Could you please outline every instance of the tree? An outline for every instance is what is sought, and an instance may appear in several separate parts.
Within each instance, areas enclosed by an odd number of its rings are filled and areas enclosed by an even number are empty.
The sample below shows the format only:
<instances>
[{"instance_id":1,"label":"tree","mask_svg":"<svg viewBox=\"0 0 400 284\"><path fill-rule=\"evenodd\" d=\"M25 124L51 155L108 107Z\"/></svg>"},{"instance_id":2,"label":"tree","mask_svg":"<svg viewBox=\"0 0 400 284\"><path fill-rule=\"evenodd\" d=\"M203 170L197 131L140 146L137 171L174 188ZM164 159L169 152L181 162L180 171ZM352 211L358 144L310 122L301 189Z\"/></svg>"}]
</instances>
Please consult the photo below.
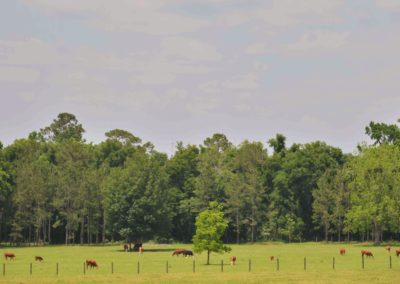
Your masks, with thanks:
<instances>
[{"instance_id":1,"label":"tree","mask_svg":"<svg viewBox=\"0 0 400 284\"><path fill-rule=\"evenodd\" d=\"M82 136L85 131L74 115L69 113L60 113L50 126L46 127L40 130L42 136L51 141L59 142L71 139L78 141L82 141Z\"/></svg>"},{"instance_id":2,"label":"tree","mask_svg":"<svg viewBox=\"0 0 400 284\"><path fill-rule=\"evenodd\" d=\"M215 202L210 202L209 208L199 213L199 214L196 218L196 233L193 237L194 250L197 254L207 250L207 265L211 264L210 263L210 253L212 252L221 253L230 251L229 247L224 245L221 239L224 234L226 229L228 225L228 220L224 217L224 213L222 211L222 206Z\"/></svg>"},{"instance_id":3,"label":"tree","mask_svg":"<svg viewBox=\"0 0 400 284\"><path fill-rule=\"evenodd\" d=\"M284 135L278 133L277 135L276 133L276 138L272 138L269 140L268 141L269 146L273 148L274 152L275 153L279 153L283 152L286 148L285 144L286 138Z\"/></svg>"},{"instance_id":4,"label":"tree","mask_svg":"<svg viewBox=\"0 0 400 284\"><path fill-rule=\"evenodd\" d=\"M346 215L346 225L354 232L364 233L368 231L372 232L374 243L379 244L382 239L382 233L386 230L398 231L398 226L400 202L400 152L397 146L387 144L383 144L378 147L369 147L364 149L357 158L353 159L350 165L353 171L354 178L350 184L351 190L351 208Z\"/></svg>"},{"instance_id":5,"label":"tree","mask_svg":"<svg viewBox=\"0 0 400 284\"><path fill-rule=\"evenodd\" d=\"M365 133L374 141L373 145L379 145L385 143L393 144L399 142L400 140L400 129L397 125L393 124L378 123L371 121L367 127L365 127Z\"/></svg>"}]
</instances>

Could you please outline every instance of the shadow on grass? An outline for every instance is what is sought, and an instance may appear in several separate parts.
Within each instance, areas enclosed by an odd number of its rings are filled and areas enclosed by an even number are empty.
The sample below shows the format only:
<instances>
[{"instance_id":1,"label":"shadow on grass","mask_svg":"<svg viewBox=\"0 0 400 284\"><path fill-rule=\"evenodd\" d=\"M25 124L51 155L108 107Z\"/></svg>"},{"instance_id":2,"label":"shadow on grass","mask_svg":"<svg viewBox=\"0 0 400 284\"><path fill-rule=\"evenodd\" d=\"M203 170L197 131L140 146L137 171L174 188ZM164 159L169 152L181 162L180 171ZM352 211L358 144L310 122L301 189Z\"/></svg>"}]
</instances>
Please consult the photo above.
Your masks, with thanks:
<instances>
[{"instance_id":1,"label":"shadow on grass","mask_svg":"<svg viewBox=\"0 0 400 284\"><path fill-rule=\"evenodd\" d=\"M144 251L144 253L151 252L172 252L176 250L175 248L145 248ZM129 251L126 253L140 253L137 251ZM122 252L126 252L122 249L120 249L118 250L115 251Z\"/></svg>"}]
</instances>

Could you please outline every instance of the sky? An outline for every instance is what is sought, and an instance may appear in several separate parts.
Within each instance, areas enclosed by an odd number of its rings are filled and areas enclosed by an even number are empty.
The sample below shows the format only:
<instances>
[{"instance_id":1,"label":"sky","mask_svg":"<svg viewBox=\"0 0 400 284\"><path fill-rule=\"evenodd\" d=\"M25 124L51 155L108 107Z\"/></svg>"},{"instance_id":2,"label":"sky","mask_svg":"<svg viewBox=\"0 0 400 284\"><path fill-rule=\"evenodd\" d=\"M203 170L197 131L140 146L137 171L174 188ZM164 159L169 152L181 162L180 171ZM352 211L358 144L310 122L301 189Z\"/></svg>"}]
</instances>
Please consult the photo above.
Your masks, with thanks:
<instances>
[{"instance_id":1,"label":"sky","mask_svg":"<svg viewBox=\"0 0 400 284\"><path fill-rule=\"evenodd\" d=\"M6 145L48 125L61 112L72 112L84 126L86 140L98 143L105 139L104 133L115 128L125 129L146 141L151 141L157 150L171 154L178 140L188 144L200 144L214 133L223 133L236 145L246 140L266 142L277 133L285 134L288 143L304 143L320 140L341 148L346 152L353 152L360 141L368 141L364 128L371 121L395 123L400 116L400 0L253 0L56 0L0 0L0 141Z\"/></svg>"}]
</instances>

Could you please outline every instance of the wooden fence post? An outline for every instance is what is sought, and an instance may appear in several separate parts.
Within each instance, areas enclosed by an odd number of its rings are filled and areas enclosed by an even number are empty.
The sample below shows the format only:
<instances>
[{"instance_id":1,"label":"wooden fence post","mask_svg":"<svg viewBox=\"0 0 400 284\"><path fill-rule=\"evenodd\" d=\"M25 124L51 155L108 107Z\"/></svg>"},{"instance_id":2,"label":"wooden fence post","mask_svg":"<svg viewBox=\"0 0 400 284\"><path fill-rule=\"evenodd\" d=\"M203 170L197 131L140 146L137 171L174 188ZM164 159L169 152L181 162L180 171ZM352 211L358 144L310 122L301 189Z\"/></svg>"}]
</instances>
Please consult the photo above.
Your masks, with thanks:
<instances>
[{"instance_id":1,"label":"wooden fence post","mask_svg":"<svg viewBox=\"0 0 400 284\"><path fill-rule=\"evenodd\" d=\"M111 262L111 272L113 275L114 271L114 264L115 263Z\"/></svg>"},{"instance_id":2,"label":"wooden fence post","mask_svg":"<svg viewBox=\"0 0 400 284\"><path fill-rule=\"evenodd\" d=\"M362 268L364 271L364 254L362 254Z\"/></svg>"},{"instance_id":3,"label":"wooden fence post","mask_svg":"<svg viewBox=\"0 0 400 284\"><path fill-rule=\"evenodd\" d=\"M56 263L56 273L57 277L59 273L59 265L60 264Z\"/></svg>"},{"instance_id":4,"label":"wooden fence post","mask_svg":"<svg viewBox=\"0 0 400 284\"><path fill-rule=\"evenodd\" d=\"M306 270L306 257L304 257L304 270Z\"/></svg>"},{"instance_id":5,"label":"wooden fence post","mask_svg":"<svg viewBox=\"0 0 400 284\"><path fill-rule=\"evenodd\" d=\"M141 273L140 272L140 264L138 260L137 265L137 274Z\"/></svg>"},{"instance_id":6,"label":"wooden fence post","mask_svg":"<svg viewBox=\"0 0 400 284\"><path fill-rule=\"evenodd\" d=\"M195 273L195 260L193 260L193 273Z\"/></svg>"},{"instance_id":7,"label":"wooden fence post","mask_svg":"<svg viewBox=\"0 0 400 284\"><path fill-rule=\"evenodd\" d=\"M223 260L221 260L221 272L223 272Z\"/></svg>"},{"instance_id":8,"label":"wooden fence post","mask_svg":"<svg viewBox=\"0 0 400 284\"><path fill-rule=\"evenodd\" d=\"M30 263L30 275L32 275L32 263Z\"/></svg>"},{"instance_id":9,"label":"wooden fence post","mask_svg":"<svg viewBox=\"0 0 400 284\"><path fill-rule=\"evenodd\" d=\"M5 263L3 263L3 276L5 276L5 274L6 268Z\"/></svg>"},{"instance_id":10,"label":"wooden fence post","mask_svg":"<svg viewBox=\"0 0 400 284\"><path fill-rule=\"evenodd\" d=\"M83 273L85 276L86 270L85 261L84 263L83 261Z\"/></svg>"},{"instance_id":11,"label":"wooden fence post","mask_svg":"<svg viewBox=\"0 0 400 284\"><path fill-rule=\"evenodd\" d=\"M249 259L249 272L251 272L251 259Z\"/></svg>"},{"instance_id":12,"label":"wooden fence post","mask_svg":"<svg viewBox=\"0 0 400 284\"><path fill-rule=\"evenodd\" d=\"M334 271L335 269L335 257L333 257L332 267Z\"/></svg>"},{"instance_id":13,"label":"wooden fence post","mask_svg":"<svg viewBox=\"0 0 400 284\"><path fill-rule=\"evenodd\" d=\"M280 268L279 265L279 258L277 258L277 270L278 272Z\"/></svg>"},{"instance_id":14,"label":"wooden fence post","mask_svg":"<svg viewBox=\"0 0 400 284\"><path fill-rule=\"evenodd\" d=\"M390 254L389 259L389 263L390 265L389 266L391 270L392 268L392 258Z\"/></svg>"},{"instance_id":15,"label":"wooden fence post","mask_svg":"<svg viewBox=\"0 0 400 284\"><path fill-rule=\"evenodd\" d=\"M168 261L166 263L166 273L168 273L169 272Z\"/></svg>"}]
</instances>

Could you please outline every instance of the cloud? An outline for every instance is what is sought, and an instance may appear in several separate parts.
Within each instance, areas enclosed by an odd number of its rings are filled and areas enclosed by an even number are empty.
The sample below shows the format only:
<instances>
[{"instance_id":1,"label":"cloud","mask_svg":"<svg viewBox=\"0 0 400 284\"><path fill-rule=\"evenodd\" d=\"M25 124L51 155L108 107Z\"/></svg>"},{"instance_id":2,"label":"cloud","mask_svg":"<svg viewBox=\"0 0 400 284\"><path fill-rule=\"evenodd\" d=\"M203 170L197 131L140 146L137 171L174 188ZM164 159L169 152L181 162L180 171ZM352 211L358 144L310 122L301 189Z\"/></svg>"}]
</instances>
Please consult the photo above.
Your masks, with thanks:
<instances>
[{"instance_id":1,"label":"cloud","mask_svg":"<svg viewBox=\"0 0 400 284\"><path fill-rule=\"evenodd\" d=\"M230 80L226 80L222 82L221 86L227 89L236 90L253 90L257 89L259 85L257 81L257 77L253 74L245 74L247 75L242 75L236 76Z\"/></svg>"},{"instance_id":2,"label":"cloud","mask_svg":"<svg viewBox=\"0 0 400 284\"><path fill-rule=\"evenodd\" d=\"M287 46L287 51L294 52L302 51L312 49L335 49L340 47L345 44L349 36L349 32L338 32L318 30L317 31L313 31L305 33L299 40L294 43Z\"/></svg>"},{"instance_id":3,"label":"cloud","mask_svg":"<svg viewBox=\"0 0 400 284\"><path fill-rule=\"evenodd\" d=\"M208 22L179 14L171 12L166 9L173 1L167 1L153 0L149 1L141 0L136 1L124 0L115 1L103 0L88 0L82 1L60 0L56 1L52 0L25 0L26 4L43 10L47 12L59 16L78 16L84 19L85 22L102 30L111 32L116 31L130 31L152 35L174 35L191 32L207 25Z\"/></svg>"},{"instance_id":4,"label":"cloud","mask_svg":"<svg viewBox=\"0 0 400 284\"><path fill-rule=\"evenodd\" d=\"M42 41L38 39L32 38L21 40L15 41L9 40L0 40L0 64L27 65L46 65L53 64L60 61L62 58L58 53L55 47Z\"/></svg>"},{"instance_id":5,"label":"cloud","mask_svg":"<svg viewBox=\"0 0 400 284\"><path fill-rule=\"evenodd\" d=\"M25 68L16 67L0 66L0 81L6 82L23 83L33 83L37 81L41 73L37 70Z\"/></svg>"},{"instance_id":6,"label":"cloud","mask_svg":"<svg viewBox=\"0 0 400 284\"><path fill-rule=\"evenodd\" d=\"M256 44L252 44L246 47L245 52L245 53L254 55L258 55L263 54L269 51L269 50L266 45L267 44L261 43L254 43Z\"/></svg>"},{"instance_id":7,"label":"cloud","mask_svg":"<svg viewBox=\"0 0 400 284\"><path fill-rule=\"evenodd\" d=\"M221 54L216 50L214 46L203 42L199 40L195 39L180 37L168 37L162 41L161 46L161 53L163 57L170 58L193 61L217 61L222 58Z\"/></svg>"},{"instance_id":8,"label":"cloud","mask_svg":"<svg viewBox=\"0 0 400 284\"><path fill-rule=\"evenodd\" d=\"M391 11L398 12L400 11L400 1L396 0L376 0L375 2L377 7L383 9Z\"/></svg>"}]
</instances>

